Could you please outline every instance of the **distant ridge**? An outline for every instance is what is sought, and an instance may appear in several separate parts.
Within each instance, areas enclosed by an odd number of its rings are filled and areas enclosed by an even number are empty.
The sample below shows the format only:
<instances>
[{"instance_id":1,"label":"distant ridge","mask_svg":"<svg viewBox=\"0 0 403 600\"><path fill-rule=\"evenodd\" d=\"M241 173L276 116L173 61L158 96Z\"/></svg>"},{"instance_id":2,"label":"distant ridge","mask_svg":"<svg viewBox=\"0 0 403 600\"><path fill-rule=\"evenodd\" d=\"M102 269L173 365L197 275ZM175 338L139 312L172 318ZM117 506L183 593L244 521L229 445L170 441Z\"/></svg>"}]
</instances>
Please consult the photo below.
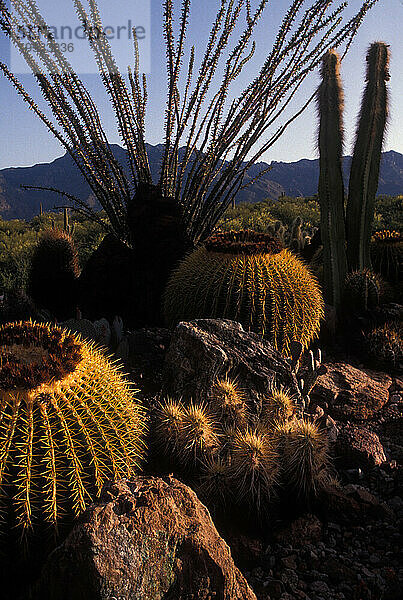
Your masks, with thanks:
<instances>
[{"instance_id":1,"label":"distant ridge","mask_svg":"<svg viewBox=\"0 0 403 600\"><path fill-rule=\"evenodd\" d=\"M19 218L29 220L39 213L40 202L46 212L65 203L65 199L55 193L21 189L20 184L53 187L67 192L87 201L94 207L97 203L88 186L69 155L65 155L49 163L36 165L29 167L7 168L0 171L0 215L5 219ZM288 163L271 161L272 169L249 187L238 194L236 202L256 202L267 198L276 199L283 193L292 196L309 196L315 194L317 190L319 160L302 159L296 162ZM389 151L382 154L378 194L395 195L403 193L403 154L393 151ZM157 179L163 149L162 145L147 145L153 177ZM126 168L126 151L118 145L112 145L113 152L118 161ZM265 163L258 163L249 169L248 176L253 178L269 164ZM345 157L343 163L345 182L347 182L352 157Z\"/></svg>"}]
</instances>

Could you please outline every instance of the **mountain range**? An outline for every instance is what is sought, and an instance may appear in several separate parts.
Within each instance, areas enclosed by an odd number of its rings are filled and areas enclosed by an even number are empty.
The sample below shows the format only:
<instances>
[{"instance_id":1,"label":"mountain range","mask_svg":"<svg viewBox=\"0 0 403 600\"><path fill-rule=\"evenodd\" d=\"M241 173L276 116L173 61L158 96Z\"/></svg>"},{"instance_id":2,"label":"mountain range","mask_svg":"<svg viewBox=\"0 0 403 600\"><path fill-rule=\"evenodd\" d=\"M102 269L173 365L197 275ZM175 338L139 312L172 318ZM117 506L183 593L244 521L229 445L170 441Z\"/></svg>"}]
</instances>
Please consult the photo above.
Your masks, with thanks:
<instances>
[{"instance_id":1,"label":"mountain range","mask_svg":"<svg viewBox=\"0 0 403 600\"><path fill-rule=\"evenodd\" d=\"M96 199L70 156L67 154L50 162L27 167L13 167L0 170L0 214L3 219L11 219L15 218L29 220L39 213L40 203L44 211L53 210L55 206L66 204L66 199L52 192L20 189L22 184L27 185L51 187L64 191L86 201L92 206L97 206ZM283 194L294 197L314 195L317 191L319 168L319 160L302 159L291 163L271 161L271 170L247 188L239 192L236 202L257 202L267 198L276 199ZM394 151L382 152L378 194L395 195L403 193L403 154ZM150 165L154 180L157 179L164 145L147 145ZM118 145L112 145L113 154L126 170L126 151ZM247 178L253 178L270 165L262 162L252 166L247 173ZM343 172L346 188L352 157L346 156L343 160Z\"/></svg>"}]
</instances>

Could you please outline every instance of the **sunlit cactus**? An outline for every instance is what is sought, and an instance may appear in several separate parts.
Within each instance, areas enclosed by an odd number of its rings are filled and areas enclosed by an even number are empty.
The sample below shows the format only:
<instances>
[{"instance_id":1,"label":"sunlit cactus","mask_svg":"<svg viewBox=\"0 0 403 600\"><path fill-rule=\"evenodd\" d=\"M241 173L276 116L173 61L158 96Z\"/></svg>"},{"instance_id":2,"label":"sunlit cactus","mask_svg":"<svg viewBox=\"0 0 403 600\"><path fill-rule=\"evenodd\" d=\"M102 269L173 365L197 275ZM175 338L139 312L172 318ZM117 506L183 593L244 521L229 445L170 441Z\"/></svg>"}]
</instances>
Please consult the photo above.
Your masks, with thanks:
<instances>
[{"instance_id":1,"label":"sunlit cactus","mask_svg":"<svg viewBox=\"0 0 403 600\"><path fill-rule=\"evenodd\" d=\"M244 395L239 386L235 381L226 378L219 380L213 385L209 401L209 405L212 411L216 414L218 419L222 426L226 425L240 427L246 426L248 418L247 409Z\"/></svg>"},{"instance_id":2,"label":"sunlit cactus","mask_svg":"<svg viewBox=\"0 0 403 600\"><path fill-rule=\"evenodd\" d=\"M296 406L293 397L284 389L273 387L267 396L263 398L260 420L263 425L267 427L271 427L276 423L283 423L288 421L296 414Z\"/></svg>"},{"instance_id":3,"label":"sunlit cactus","mask_svg":"<svg viewBox=\"0 0 403 600\"><path fill-rule=\"evenodd\" d=\"M268 435L247 428L245 431L239 430L235 432L232 444L229 471L229 477L239 503L244 503L260 512L265 510L265 505L273 496L276 484L279 467L278 456Z\"/></svg>"},{"instance_id":4,"label":"sunlit cactus","mask_svg":"<svg viewBox=\"0 0 403 600\"><path fill-rule=\"evenodd\" d=\"M327 432L320 430L317 424L304 420L293 420L289 426L278 429L278 439L282 444L281 457L284 461L283 470L283 480L287 486L294 490L298 498L307 499L319 492L322 484L326 479L329 465Z\"/></svg>"},{"instance_id":5,"label":"sunlit cactus","mask_svg":"<svg viewBox=\"0 0 403 600\"><path fill-rule=\"evenodd\" d=\"M164 311L167 323L172 327L180 321L201 318L226 318L240 322L247 329L268 337L276 349L288 355L291 341L300 341L305 348L318 334L321 320L323 316L323 299L318 283L305 265L292 252L282 248L280 241L270 235L248 231L217 233L202 246L189 255L172 274L165 293Z\"/></svg>"},{"instance_id":6,"label":"sunlit cactus","mask_svg":"<svg viewBox=\"0 0 403 600\"><path fill-rule=\"evenodd\" d=\"M192 402L185 408L182 420L182 428L180 434L178 446L178 455L181 463L188 467L194 467L205 461L214 454L218 447L219 443L219 437L217 430L216 421L208 410L206 404L196 404Z\"/></svg>"},{"instance_id":7,"label":"sunlit cactus","mask_svg":"<svg viewBox=\"0 0 403 600\"><path fill-rule=\"evenodd\" d=\"M172 399L168 399L161 402L155 412L155 431L157 438L159 447L166 453L176 455L179 450L179 441L182 430L185 411L183 404L179 401L176 401Z\"/></svg>"},{"instance_id":8,"label":"sunlit cactus","mask_svg":"<svg viewBox=\"0 0 403 600\"><path fill-rule=\"evenodd\" d=\"M371 245L371 258L374 271L379 273L389 281L397 283L402 280L403 272L403 237L400 232L392 230L383 230L377 232L372 236Z\"/></svg>"},{"instance_id":9,"label":"sunlit cactus","mask_svg":"<svg viewBox=\"0 0 403 600\"><path fill-rule=\"evenodd\" d=\"M100 491L104 482L110 478L129 477L138 470L144 451L145 413L135 396L135 391L122 375L118 367L93 345L66 330L54 326L27 321L6 324L0 328L0 509L5 511L7 524L15 522L23 535L45 522L54 526L67 515L77 515L89 505Z\"/></svg>"}]
</instances>

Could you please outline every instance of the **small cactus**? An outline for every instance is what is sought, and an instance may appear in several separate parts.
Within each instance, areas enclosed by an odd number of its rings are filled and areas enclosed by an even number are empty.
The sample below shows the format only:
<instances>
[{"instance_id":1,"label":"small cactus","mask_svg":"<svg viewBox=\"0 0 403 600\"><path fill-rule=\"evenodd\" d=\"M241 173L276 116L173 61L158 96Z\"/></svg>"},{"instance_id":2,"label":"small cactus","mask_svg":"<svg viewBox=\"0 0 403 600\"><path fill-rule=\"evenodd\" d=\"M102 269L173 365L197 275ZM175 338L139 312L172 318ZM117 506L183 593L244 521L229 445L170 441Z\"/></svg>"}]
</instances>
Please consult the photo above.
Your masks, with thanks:
<instances>
[{"instance_id":1,"label":"small cactus","mask_svg":"<svg viewBox=\"0 0 403 600\"><path fill-rule=\"evenodd\" d=\"M296 406L293 397L289 395L285 389L273 387L267 397L263 398L262 411L260 420L263 425L267 427L272 427L274 423L279 422L281 423L289 421L295 414L296 410Z\"/></svg>"},{"instance_id":2,"label":"small cactus","mask_svg":"<svg viewBox=\"0 0 403 600\"><path fill-rule=\"evenodd\" d=\"M217 381L213 386L209 405L223 426L225 425L241 427L246 426L248 418L247 413L247 409L244 395L235 381L225 378Z\"/></svg>"},{"instance_id":3,"label":"small cactus","mask_svg":"<svg viewBox=\"0 0 403 600\"><path fill-rule=\"evenodd\" d=\"M247 429L246 431L237 431L234 436L231 452L231 460L229 468L229 478L235 490L238 502L247 504L260 513L272 497L277 481L277 476L279 468L278 456L270 440L269 436L254 430Z\"/></svg>"},{"instance_id":4,"label":"small cactus","mask_svg":"<svg viewBox=\"0 0 403 600\"><path fill-rule=\"evenodd\" d=\"M371 258L374 270L379 273L389 281L393 283L397 283L402 279L403 271L403 238L400 232L388 230L384 230L375 233L372 237L371 246Z\"/></svg>"},{"instance_id":5,"label":"small cactus","mask_svg":"<svg viewBox=\"0 0 403 600\"><path fill-rule=\"evenodd\" d=\"M155 421L156 425L155 430L158 445L167 456L171 455L178 456L180 444L180 436L182 431L185 409L181 402L170 399L167 399L159 404L155 412Z\"/></svg>"},{"instance_id":6,"label":"small cactus","mask_svg":"<svg viewBox=\"0 0 403 600\"><path fill-rule=\"evenodd\" d=\"M205 404L195 404L192 402L184 409L178 443L178 453L180 460L184 466L191 467L198 465L199 461L203 462L209 458L218 448L219 440L215 421L209 412Z\"/></svg>"},{"instance_id":7,"label":"small cactus","mask_svg":"<svg viewBox=\"0 0 403 600\"><path fill-rule=\"evenodd\" d=\"M359 312L373 309L379 306L382 297L383 289L381 277L368 269L360 271L355 271L347 275L345 283L344 298L344 304L346 309Z\"/></svg>"},{"instance_id":8,"label":"small cactus","mask_svg":"<svg viewBox=\"0 0 403 600\"><path fill-rule=\"evenodd\" d=\"M321 483L324 479L324 473L328 471L328 465L329 461L327 436L326 432L321 431L315 423L301 419L302 420L294 420L287 429L283 429L282 433L285 479L288 485L294 490L298 497L308 499L310 496L315 495L320 491Z\"/></svg>"},{"instance_id":9,"label":"small cactus","mask_svg":"<svg viewBox=\"0 0 403 600\"><path fill-rule=\"evenodd\" d=\"M366 344L369 354L375 359L395 368L403 363L403 327L402 323L396 323L392 322L375 328L366 335Z\"/></svg>"},{"instance_id":10,"label":"small cactus","mask_svg":"<svg viewBox=\"0 0 403 600\"><path fill-rule=\"evenodd\" d=\"M229 473L227 460L219 456L210 456L202 467L202 473L197 485L197 490L198 494L202 499L212 503L213 505L222 507L226 504L231 494L231 487L228 478Z\"/></svg>"},{"instance_id":11,"label":"small cactus","mask_svg":"<svg viewBox=\"0 0 403 600\"><path fill-rule=\"evenodd\" d=\"M53 315L62 320L71 317L75 310L77 303L77 282L79 274L78 256L72 238L64 232L56 229L49 229L43 236L34 250L29 274L28 289L29 294L38 308L44 308L50 310Z\"/></svg>"}]
</instances>

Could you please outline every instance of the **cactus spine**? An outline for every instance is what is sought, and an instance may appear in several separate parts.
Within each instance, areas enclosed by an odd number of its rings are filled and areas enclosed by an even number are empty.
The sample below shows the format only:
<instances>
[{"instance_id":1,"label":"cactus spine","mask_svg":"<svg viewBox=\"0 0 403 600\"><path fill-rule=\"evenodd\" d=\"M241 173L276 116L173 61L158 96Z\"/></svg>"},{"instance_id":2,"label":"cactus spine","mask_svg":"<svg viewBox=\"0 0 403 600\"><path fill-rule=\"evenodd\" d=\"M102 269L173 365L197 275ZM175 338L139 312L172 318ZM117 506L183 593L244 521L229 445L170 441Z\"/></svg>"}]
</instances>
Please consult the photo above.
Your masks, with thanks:
<instances>
[{"instance_id":1,"label":"cactus spine","mask_svg":"<svg viewBox=\"0 0 403 600\"><path fill-rule=\"evenodd\" d=\"M166 289L164 311L167 324L174 327L179 321L201 318L225 318L238 321L247 329L269 338L275 348L288 356L292 342L300 341L305 349L317 336L323 316L323 299L318 283L303 263L287 249L283 249L279 241L266 234L248 231L217 233L184 259L172 274Z\"/></svg>"},{"instance_id":2,"label":"cactus spine","mask_svg":"<svg viewBox=\"0 0 403 600\"><path fill-rule=\"evenodd\" d=\"M0 540L12 534L11 523L15 522L23 538L32 530L41 531L42 524L49 524L55 528L65 515L70 519L85 509L100 492L104 482L111 478L128 477L136 471L144 453L145 412L137 400L132 386L124 377L119 368L92 344L60 327L29 321L10 323L0 327L0 514L4 515L7 525L1 533Z\"/></svg>"},{"instance_id":3,"label":"cactus spine","mask_svg":"<svg viewBox=\"0 0 403 600\"><path fill-rule=\"evenodd\" d=\"M340 76L340 56L333 50L329 50L325 55L322 62L321 76L322 80L318 90L317 103L320 120L318 142L320 153L319 198L321 210L321 232L324 250L323 254L325 298L328 303L337 307L340 303L347 267L347 262L345 244L346 239L344 213L344 188L342 174L343 129L343 119L342 115L344 100Z\"/></svg>"},{"instance_id":4,"label":"cactus spine","mask_svg":"<svg viewBox=\"0 0 403 600\"><path fill-rule=\"evenodd\" d=\"M381 153L388 112L388 92L386 83L389 79L389 48L384 42L374 42L369 48L367 55L367 69L366 78L367 84L363 95L350 174L348 202L347 207L347 220L348 260L350 269L356 269L360 270L371 267L370 247L371 229L374 213L374 202L378 184Z\"/></svg>"}]
</instances>

